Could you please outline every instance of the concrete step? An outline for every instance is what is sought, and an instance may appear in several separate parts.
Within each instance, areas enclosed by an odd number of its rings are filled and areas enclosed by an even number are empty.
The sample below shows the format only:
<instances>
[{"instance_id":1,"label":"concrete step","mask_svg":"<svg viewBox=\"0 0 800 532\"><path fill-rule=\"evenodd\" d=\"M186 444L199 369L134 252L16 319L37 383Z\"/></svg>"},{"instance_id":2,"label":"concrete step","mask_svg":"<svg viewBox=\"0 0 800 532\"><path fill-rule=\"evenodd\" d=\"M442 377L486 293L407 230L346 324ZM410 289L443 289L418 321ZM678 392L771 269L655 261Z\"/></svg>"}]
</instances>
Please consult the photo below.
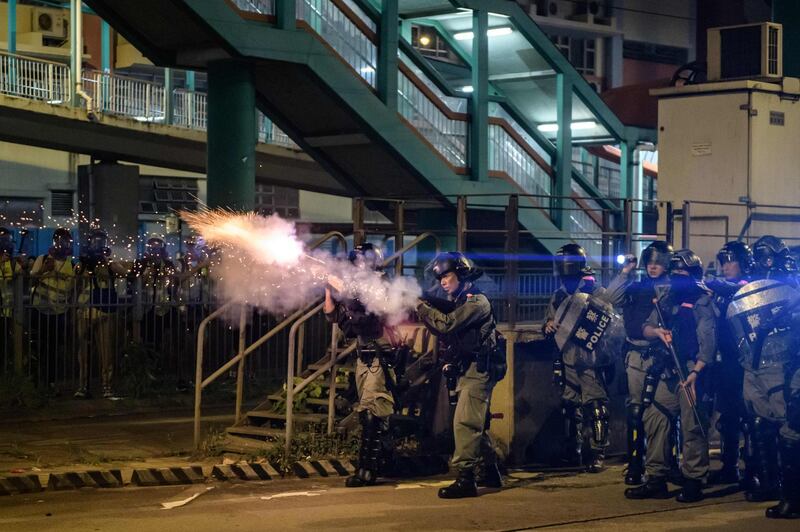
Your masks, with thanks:
<instances>
[{"instance_id":1,"label":"concrete step","mask_svg":"<svg viewBox=\"0 0 800 532\"><path fill-rule=\"evenodd\" d=\"M241 436L233 434L227 434L222 446L226 452L248 455L253 455L270 448L276 445L280 445L279 440L269 440L258 438L251 436Z\"/></svg>"},{"instance_id":2,"label":"concrete step","mask_svg":"<svg viewBox=\"0 0 800 532\"><path fill-rule=\"evenodd\" d=\"M285 430L278 428L248 425L240 425L226 428L226 433L233 436L258 437L265 440L268 439L273 439L282 436Z\"/></svg>"},{"instance_id":3,"label":"concrete step","mask_svg":"<svg viewBox=\"0 0 800 532\"><path fill-rule=\"evenodd\" d=\"M329 399L326 396L321 398L306 398L305 403L309 405L327 407ZM269 400L274 402L286 400L284 396L278 394L274 394L267 397Z\"/></svg>"},{"instance_id":4,"label":"concrete step","mask_svg":"<svg viewBox=\"0 0 800 532\"><path fill-rule=\"evenodd\" d=\"M260 421L285 421L285 413L280 413L272 411L260 410L253 410L246 414L248 418ZM296 423L317 423L327 420L327 414L303 413L297 413L293 416Z\"/></svg>"}]
</instances>

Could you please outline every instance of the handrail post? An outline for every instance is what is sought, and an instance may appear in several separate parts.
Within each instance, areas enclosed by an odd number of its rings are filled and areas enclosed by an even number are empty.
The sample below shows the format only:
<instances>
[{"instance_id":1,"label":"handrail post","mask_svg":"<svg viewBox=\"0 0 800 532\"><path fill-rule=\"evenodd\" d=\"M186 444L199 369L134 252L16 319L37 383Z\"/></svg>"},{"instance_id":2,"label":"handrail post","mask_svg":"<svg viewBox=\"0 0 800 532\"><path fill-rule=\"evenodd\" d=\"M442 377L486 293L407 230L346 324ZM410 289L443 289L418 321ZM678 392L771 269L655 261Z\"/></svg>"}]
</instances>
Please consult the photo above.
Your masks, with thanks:
<instances>
[{"instance_id":1,"label":"handrail post","mask_svg":"<svg viewBox=\"0 0 800 532\"><path fill-rule=\"evenodd\" d=\"M330 348L331 358L331 369L328 404L328 420L327 433L332 435L334 426L335 412L336 381L337 373L336 363L337 359L338 331L338 325L333 322L331 329L331 344Z\"/></svg>"},{"instance_id":2,"label":"handrail post","mask_svg":"<svg viewBox=\"0 0 800 532\"><path fill-rule=\"evenodd\" d=\"M457 197L457 219L456 223L457 229L457 233L456 237L457 243L457 251L462 252L466 251L467 215L467 197L462 195Z\"/></svg>"},{"instance_id":3,"label":"handrail post","mask_svg":"<svg viewBox=\"0 0 800 532\"><path fill-rule=\"evenodd\" d=\"M633 200L629 198L624 200L624 212L625 234L625 243L623 253L631 253L633 240Z\"/></svg>"},{"instance_id":4,"label":"handrail post","mask_svg":"<svg viewBox=\"0 0 800 532\"><path fill-rule=\"evenodd\" d=\"M356 246L363 244L366 239L366 233L364 225L364 199L359 197L352 200L353 234L353 245Z\"/></svg>"},{"instance_id":5,"label":"handrail post","mask_svg":"<svg viewBox=\"0 0 800 532\"><path fill-rule=\"evenodd\" d=\"M405 208L404 201L401 200L396 203L395 222L396 229L395 240L395 250L399 250L403 248L404 244L405 216ZM403 257L401 255L397 260L395 268L395 272L397 276L402 276L404 267Z\"/></svg>"},{"instance_id":6,"label":"handrail post","mask_svg":"<svg viewBox=\"0 0 800 532\"><path fill-rule=\"evenodd\" d=\"M690 201L684 201L682 207L682 249L690 249L690 230L691 222Z\"/></svg>"},{"instance_id":7,"label":"handrail post","mask_svg":"<svg viewBox=\"0 0 800 532\"><path fill-rule=\"evenodd\" d=\"M242 416L243 391L244 381L245 358L242 355L238 363L237 374L235 422L238 424ZM239 322L239 345L238 354L243 355L246 348L246 313L247 307L242 305Z\"/></svg>"},{"instance_id":8,"label":"handrail post","mask_svg":"<svg viewBox=\"0 0 800 532\"><path fill-rule=\"evenodd\" d=\"M518 221L519 199L518 195L514 195L509 196L506 212L505 278L505 290L507 298L507 319L509 326L513 328L516 324L517 318L517 309L519 286L519 258L518 254L519 248L519 225Z\"/></svg>"},{"instance_id":9,"label":"handrail post","mask_svg":"<svg viewBox=\"0 0 800 532\"><path fill-rule=\"evenodd\" d=\"M304 354L306 330L306 324L307 323L303 322L298 330L298 337L296 351L297 349L296 364L296 373L298 374L302 373L304 365Z\"/></svg>"},{"instance_id":10,"label":"handrail post","mask_svg":"<svg viewBox=\"0 0 800 532\"><path fill-rule=\"evenodd\" d=\"M674 240L674 214L673 203L669 200L666 204L666 217L665 238L668 243L672 244Z\"/></svg>"}]
</instances>

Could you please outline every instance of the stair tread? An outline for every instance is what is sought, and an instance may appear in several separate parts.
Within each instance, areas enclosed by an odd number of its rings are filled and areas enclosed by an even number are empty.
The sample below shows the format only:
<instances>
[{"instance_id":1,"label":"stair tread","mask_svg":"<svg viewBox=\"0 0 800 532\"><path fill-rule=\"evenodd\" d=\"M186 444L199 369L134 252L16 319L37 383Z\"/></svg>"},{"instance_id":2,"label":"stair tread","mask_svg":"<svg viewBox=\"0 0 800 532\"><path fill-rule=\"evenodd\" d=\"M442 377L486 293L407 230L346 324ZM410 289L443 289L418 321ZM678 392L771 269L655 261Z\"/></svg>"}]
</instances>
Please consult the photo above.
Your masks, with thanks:
<instances>
[{"instance_id":1,"label":"stair tread","mask_svg":"<svg viewBox=\"0 0 800 532\"><path fill-rule=\"evenodd\" d=\"M230 435L241 434L255 436L279 436L285 433L283 429L268 427L264 427L248 425L243 425L241 426L235 426L226 428L226 433Z\"/></svg>"},{"instance_id":2,"label":"stair tread","mask_svg":"<svg viewBox=\"0 0 800 532\"><path fill-rule=\"evenodd\" d=\"M307 404L323 406L327 406L329 400L326 396L325 398L307 398L304 400ZM286 400L284 396L278 394L275 394L268 396L268 399L272 401L281 401Z\"/></svg>"},{"instance_id":3,"label":"stair tread","mask_svg":"<svg viewBox=\"0 0 800 532\"><path fill-rule=\"evenodd\" d=\"M254 410L245 414L249 417L264 418L278 420L285 420L285 414L277 412L265 410ZM319 421L327 419L327 414L303 413L295 413L293 416L296 421Z\"/></svg>"}]
</instances>

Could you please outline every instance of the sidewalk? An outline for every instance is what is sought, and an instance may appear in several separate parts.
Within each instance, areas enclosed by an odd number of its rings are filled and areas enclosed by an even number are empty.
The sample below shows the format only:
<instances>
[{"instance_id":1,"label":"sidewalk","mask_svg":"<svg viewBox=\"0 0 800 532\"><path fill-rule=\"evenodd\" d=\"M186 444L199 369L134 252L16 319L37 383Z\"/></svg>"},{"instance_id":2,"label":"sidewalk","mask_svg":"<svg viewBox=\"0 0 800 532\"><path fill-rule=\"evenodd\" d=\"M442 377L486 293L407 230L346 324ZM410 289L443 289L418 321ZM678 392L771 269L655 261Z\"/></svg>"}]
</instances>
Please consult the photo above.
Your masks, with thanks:
<instances>
[{"instance_id":1,"label":"sidewalk","mask_svg":"<svg viewBox=\"0 0 800 532\"><path fill-rule=\"evenodd\" d=\"M75 470L178 467L190 464L210 465L222 462L222 457L202 457L194 453L192 437L193 422L192 409L184 406L122 406L113 402L98 399L86 401L67 400L42 410L22 414L11 420L8 413L0 420L0 476L55 473ZM233 406L205 407L202 430L203 435L218 435L233 423Z\"/></svg>"}]
</instances>

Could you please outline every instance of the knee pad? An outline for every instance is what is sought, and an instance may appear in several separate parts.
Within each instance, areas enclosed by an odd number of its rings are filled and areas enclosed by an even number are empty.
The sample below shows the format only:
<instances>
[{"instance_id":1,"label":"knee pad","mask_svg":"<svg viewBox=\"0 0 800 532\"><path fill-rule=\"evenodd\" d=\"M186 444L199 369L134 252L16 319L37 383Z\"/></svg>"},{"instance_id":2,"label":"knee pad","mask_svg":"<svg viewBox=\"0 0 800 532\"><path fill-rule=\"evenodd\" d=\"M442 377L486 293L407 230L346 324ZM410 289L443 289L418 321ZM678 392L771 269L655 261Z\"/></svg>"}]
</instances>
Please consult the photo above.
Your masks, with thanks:
<instances>
[{"instance_id":1,"label":"knee pad","mask_svg":"<svg viewBox=\"0 0 800 532\"><path fill-rule=\"evenodd\" d=\"M596 400L591 402L590 407L593 420L609 421L609 415L609 411L606 402L600 400Z\"/></svg>"},{"instance_id":2,"label":"knee pad","mask_svg":"<svg viewBox=\"0 0 800 532\"><path fill-rule=\"evenodd\" d=\"M642 418L644 410L643 406L640 404L632 403L627 406L626 410L627 416L627 422L629 426L634 427L639 427L642 423Z\"/></svg>"},{"instance_id":3,"label":"knee pad","mask_svg":"<svg viewBox=\"0 0 800 532\"><path fill-rule=\"evenodd\" d=\"M596 400L590 404L592 420L592 430L594 442L599 445L605 445L608 439L609 413L607 406L605 402Z\"/></svg>"}]
</instances>

